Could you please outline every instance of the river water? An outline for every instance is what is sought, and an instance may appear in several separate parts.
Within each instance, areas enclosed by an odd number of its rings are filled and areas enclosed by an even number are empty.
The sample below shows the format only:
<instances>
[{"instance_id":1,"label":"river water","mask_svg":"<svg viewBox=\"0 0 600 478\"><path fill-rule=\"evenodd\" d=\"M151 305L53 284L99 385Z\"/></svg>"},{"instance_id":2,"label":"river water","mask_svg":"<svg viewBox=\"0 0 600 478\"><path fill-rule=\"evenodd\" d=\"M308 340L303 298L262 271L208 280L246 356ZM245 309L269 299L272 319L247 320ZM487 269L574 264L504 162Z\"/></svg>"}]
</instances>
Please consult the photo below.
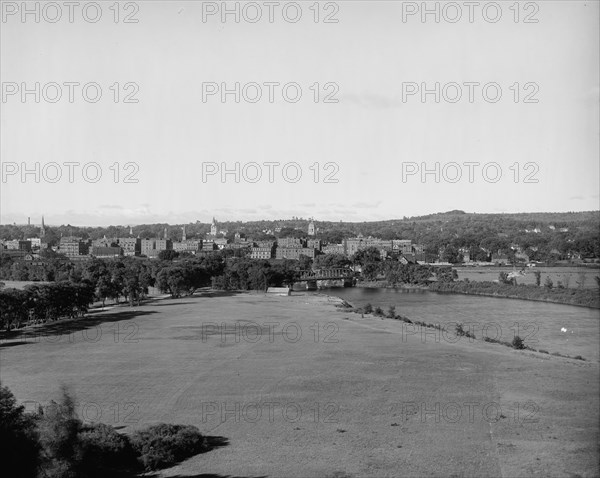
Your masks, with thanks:
<instances>
[{"instance_id":1,"label":"river water","mask_svg":"<svg viewBox=\"0 0 600 478\"><path fill-rule=\"evenodd\" d=\"M356 307L360 307L370 303L373 307L380 306L386 313L390 305L396 306L396 313L407 317L414 321L419 320L428 323L447 325L448 330L454 331L456 322L464 323L465 331L469 325L478 340L484 336L511 342L516 334L524 339L525 344L537 349L544 349L551 353L558 352L572 356L580 355L587 360L598 361L600 346L600 310L573 306L523 300L452 294L444 294L421 290L360 288L359 287L323 289L319 292L342 298ZM436 340L432 335L425 338L428 340Z\"/></svg>"}]
</instances>

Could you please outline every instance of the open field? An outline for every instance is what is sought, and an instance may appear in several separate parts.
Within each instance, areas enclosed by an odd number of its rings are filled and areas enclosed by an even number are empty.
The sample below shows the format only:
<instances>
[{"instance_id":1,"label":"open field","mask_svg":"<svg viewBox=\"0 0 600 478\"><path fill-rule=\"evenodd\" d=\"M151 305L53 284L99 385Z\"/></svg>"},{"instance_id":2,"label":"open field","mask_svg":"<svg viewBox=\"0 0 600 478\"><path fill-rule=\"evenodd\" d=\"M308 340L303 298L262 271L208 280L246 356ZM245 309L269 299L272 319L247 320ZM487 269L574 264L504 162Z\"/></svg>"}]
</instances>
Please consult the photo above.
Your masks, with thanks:
<instances>
[{"instance_id":1,"label":"open field","mask_svg":"<svg viewBox=\"0 0 600 478\"><path fill-rule=\"evenodd\" d=\"M325 296L298 294L288 297L266 297L261 294L212 294L175 300L168 299L133 308L123 307L95 313L81 321L51 324L45 329L56 335L15 339L0 346L0 378L28 408L57 397L59 383L69 384L77 396L80 417L119 426L126 432L158 421L192 424L208 435L227 439L228 445L189 459L160 476L316 477L409 476L599 476L599 364L516 350L478 341L438 342L407 334L402 322L348 313L333 307L333 301Z\"/></svg>"}]
</instances>

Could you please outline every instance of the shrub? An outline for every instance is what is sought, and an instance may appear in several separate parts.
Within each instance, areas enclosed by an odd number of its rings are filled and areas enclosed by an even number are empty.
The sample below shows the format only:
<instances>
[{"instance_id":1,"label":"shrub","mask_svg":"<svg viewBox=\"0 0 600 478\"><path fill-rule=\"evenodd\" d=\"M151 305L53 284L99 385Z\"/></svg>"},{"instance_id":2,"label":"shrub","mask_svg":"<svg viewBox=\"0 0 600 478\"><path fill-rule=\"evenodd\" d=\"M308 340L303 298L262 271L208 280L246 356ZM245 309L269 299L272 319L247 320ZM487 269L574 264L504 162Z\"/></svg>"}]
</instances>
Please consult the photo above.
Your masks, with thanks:
<instances>
[{"instance_id":1,"label":"shrub","mask_svg":"<svg viewBox=\"0 0 600 478\"><path fill-rule=\"evenodd\" d=\"M84 425L78 433L78 440L75 458L77 473L78 477L95 478L128 476L139 467L135 452L127 436L120 434L111 426L99 423L91 425Z\"/></svg>"},{"instance_id":2,"label":"shrub","mask_svg":"<svg viewBox=\"0 0 600 478\"><path fill-rule=\"evenodd\" d=\"M371 314L373 312L373 308L371 304L369 303L367 303L364 307L364 313L367 314Z\"/></svg>"},{"instance_id":3,"label":"shrub","mask_svg":"<svg viewBox=\"0 0 600 478\"><path fill-rule=\"evenodd\" d=\"M132 444L138 455L141 462L145 469L150 470L154 470L167 467L175 464L201 451L204 444L204 438L196 427L184 425L158 424L139 431L134 434L132 438Z\"/></svg>"},{"instance_id":4,"label":"shrub","mask_svg":"<svg viewBox=\"0 0 600 478\"><path fill-rule=\"evenodd\" d=\"M552 289L553 287L553 282L550 277L546 277L546 279L544 283L544 287L548 289Z\"/></svg>"},{"instance_id":5,"label":"shrub","mask_svg":"<svg viewBox=\"0 0 600 478\"><path fill-rule=\"evenodd\" d=\"M390 305L387 312L387 316L390 318L395 318L395 307L394 305Z\"/></svg>"},{"instance_id":6,"label":"shrub","mask_svg":"<svg viewBox=\"0 0 600 478\"><path fill-rule=\"evenodd\" d=\"M374 309L374 314L377 316L382 316L383 314L383 310L379 306Z\"/></svg>"},{"instance_id":7,"label":"shrub","mask_svg":"<svg viewBox=\"0 0 600 478\"><path fill-rule=\"evenodd\" d=\"M463 336L467 335L467 332L464 331L463 326L461 323L457 324L455 328L455 332L457 336Z\"/></svg>"},{"instance_id":8,"label":"shrub","mask_svg":"<svg viewBox=\"0 0 600 478\"><path fill-rule=\"evenodd\" d=\"M518 336L515 336L512 342L512 347L516 349L524 349L525 347L523 340Z\"/></svg>"},{"instance_id":9,"label":"shrub","mask_svg":"<svg viewBox=\"0 0 600 478\"><path fill-rule=\"evenodd\" d=\"M549 352L548 351L543 349L539 349L538 352L540 353L549 354Z\"/></svg>"},{"instance_id":10,"label":"shrub","mask_svg":"<svg viewBox=\"0 0 600 478\"><path fill-rule=\"evenodd\" d=\"M578 355L573 358L577 360L582 360L582 361L586 360L580 355Z\"/></svg>"}]
</instances>

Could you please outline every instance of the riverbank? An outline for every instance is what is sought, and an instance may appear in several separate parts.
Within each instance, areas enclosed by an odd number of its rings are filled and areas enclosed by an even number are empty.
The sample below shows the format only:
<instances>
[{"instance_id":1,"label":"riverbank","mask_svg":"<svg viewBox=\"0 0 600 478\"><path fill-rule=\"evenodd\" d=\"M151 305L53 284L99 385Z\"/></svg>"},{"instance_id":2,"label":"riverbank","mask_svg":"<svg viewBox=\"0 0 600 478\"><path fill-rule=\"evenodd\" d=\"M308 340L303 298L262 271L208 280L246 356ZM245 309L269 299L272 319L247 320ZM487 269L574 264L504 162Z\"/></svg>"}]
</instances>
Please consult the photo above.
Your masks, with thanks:
<instances>
[{"instance_id":1,"label":"riverbank","mask_svg":"<svg viewBox=\"0 0 600 478\"><path fill-rule=\"evenodd\" d=\"M535 301L591 308L596 309L600 308L600 296L597 289L589 289L555 288L551 289L544 287L519 284L517 285L503 284L495 282L455 281L457 282L443 282L433 283L429 285L428 289L433 292L484 296Z\"/></svg>"}]
</instances>

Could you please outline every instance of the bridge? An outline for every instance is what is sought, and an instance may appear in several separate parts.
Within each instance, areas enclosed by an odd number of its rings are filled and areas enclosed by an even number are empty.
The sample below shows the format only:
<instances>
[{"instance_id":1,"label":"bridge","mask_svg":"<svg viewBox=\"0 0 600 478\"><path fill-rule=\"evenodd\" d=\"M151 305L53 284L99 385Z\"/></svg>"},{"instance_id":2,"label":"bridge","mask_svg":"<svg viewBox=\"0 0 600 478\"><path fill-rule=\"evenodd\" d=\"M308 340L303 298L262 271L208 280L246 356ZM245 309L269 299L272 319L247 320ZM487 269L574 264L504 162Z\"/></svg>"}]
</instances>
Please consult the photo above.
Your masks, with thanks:
<instances>
[{"instance_id":1,"label":"bridge","mask_svg":"<svg viewBox=\"0 0 600 478\"><path fill-rule=\"evenodd\" d=\"M334 280L351 279L356 276L353 270L346 268L333 268L331 269L326 269L308 270L300 271L301 273L299 281L306 281L329 280Z\"/></svg>"}]
</instances>

